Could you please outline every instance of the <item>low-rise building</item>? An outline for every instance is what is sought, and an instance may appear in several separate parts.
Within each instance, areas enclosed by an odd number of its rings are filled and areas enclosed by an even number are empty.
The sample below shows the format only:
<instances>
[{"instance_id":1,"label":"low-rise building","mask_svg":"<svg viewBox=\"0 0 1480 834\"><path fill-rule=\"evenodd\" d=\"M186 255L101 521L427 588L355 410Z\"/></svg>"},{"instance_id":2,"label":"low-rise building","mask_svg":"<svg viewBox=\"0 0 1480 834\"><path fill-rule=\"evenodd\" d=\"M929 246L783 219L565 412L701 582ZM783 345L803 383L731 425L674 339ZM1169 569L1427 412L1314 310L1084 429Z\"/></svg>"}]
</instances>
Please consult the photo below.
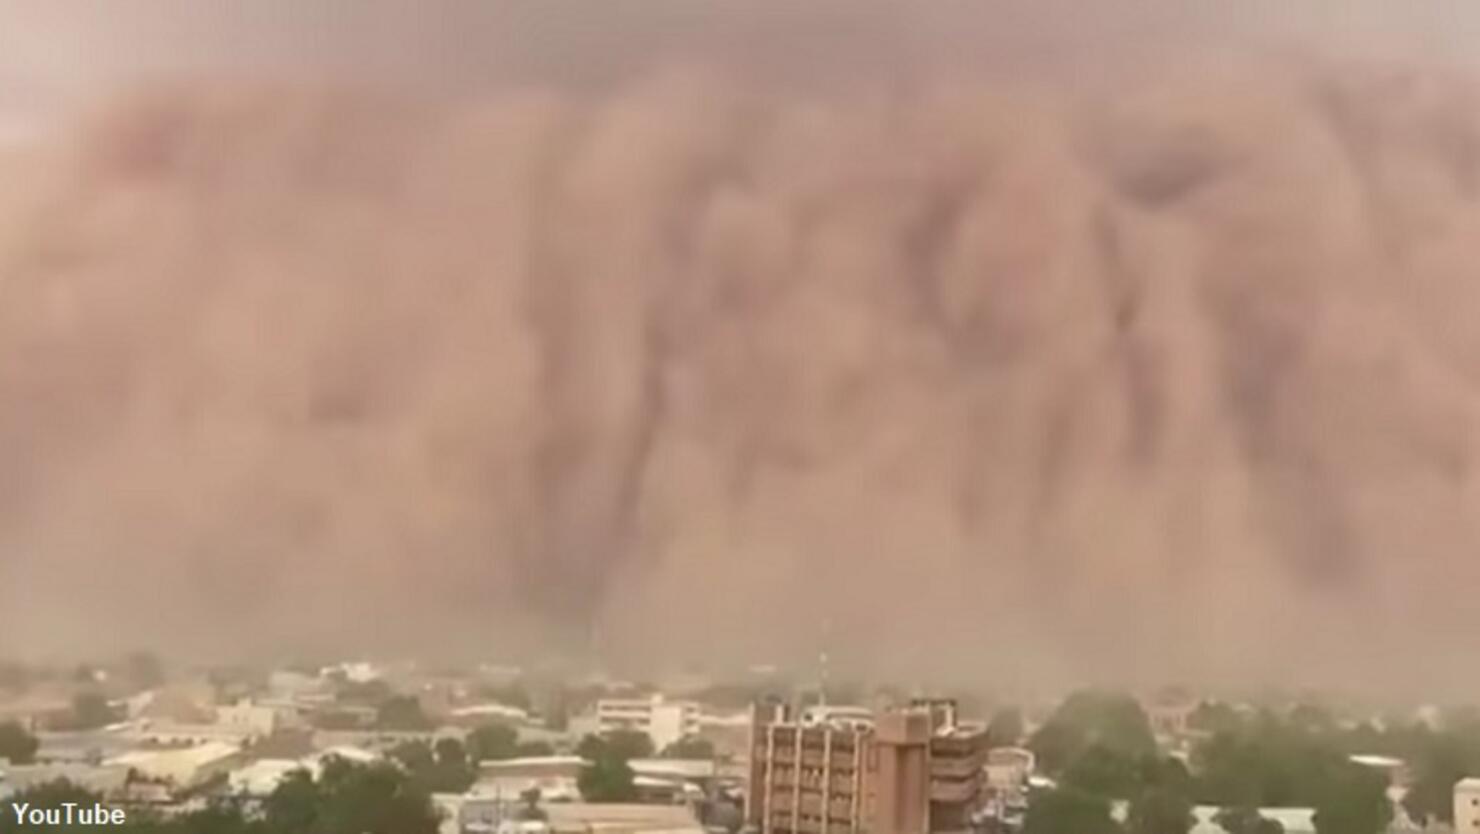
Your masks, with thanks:
<instances>
[{"instance_id":1,"label":"low-rise building","mask_svg":"<svg viewBox=\"0 0 1480 834\"><path fill-rule=\"evenodd\" d=\"M404 731L369 729L345 730L315 730L312 735L312 743L315 749L326 749L334 747L354 747L377 753L387 752L404 743L419 742L434 746L439 741L445 738L466 742L469 731L465 728L448 726L426 731Z\"/></svg>"},{"instance_id":2,"label":"low-rise building","mask_svg":"<svg viewBox=\"0 0 1480 834\"><path fill-rule=\"evenodd\" d=\"M503 723L521 726L529 721L528 711L520 708L494 702L489 702L455 707L447 711L446 716L450 722L463 726L477 726L489 723Z\"/></svg>"},{"instance_id":3,"label":"low-rise building","mask_svg":"<svg viewBox=\"0 0 1480 834\"><path fill-rule=\"evenodd\" d=\"M322 773L325 763L334 758L357 764L368 764L379 761L381 757L359 748L341 747L320 751L297 758L261 758L233 769L228 776L229 791L234 796L246 799L262 799L268 797L294 772L303 771L316 778Z\"/></svg>"},{"instance_id":4,"label":"low-rise building","mask_svg":"<svg viewBox=\"0 0 1480 834\"><path fill-rule=\"evenodd\" d=\"M214 743L242 747L265 735L244 727L217 723L182 723L167 721L140 721L118 728L119 735L134 740L139 746L176 748L197 746Z\"/></svg>"},{"instance_id":5,"label":"low-rise building","mask_svg":"<svg viewBox=\"0 0 1480 834\"><path fill-rule=\"evenodd\" d=\"M470 792L483 799L504 802L517 802L527 791L538 790L543 800L549 802L575 801L580 799L578 781L581 770L589 763L579 756L543 756L480 762L478 768L478 776Z\"/></svg>"},{"instance_id":6,"label":"low-rise building","mask_svg":"<svg viewBox=\"0 0 1480 834\"><path fill-rule=\"evenodd\" d=\"M603 834L703 834L703 829L690 809L682 806L660 805L577 803L555 803L543 806L550 834L590 834L597 831Z\"/></svg>"},{"instance_id":7,"label":"low-rise building","mask_svg":"<svg viewBox=\"0 0 1480 834\"><path fill-rule=\"evenodd\" d=\"M1466 778L1458 781L1453 790L1453 805L1454 831L1458 834L1472 834L1480 831L1480 778Z\"/></svg>"},{"instance_id":8,"label":"low-rise building","mask_svg":"<svg viewBox=\"0 0 1480 834\"><path fill-rule=\"evenodd\" d=\"M242 748L236 745L219 742L210 742L205 744L171 749L140 750L124 754L108 761L106 764L130 768L146 780L164 784L176 790L194 788L217 778L224 778L245 760Z\"/></svg>"},{"instance_id":9,"label":"low-rise building","mask_svg":"<svg viewBox=\"0 0 1480 834\"><path fill-rule=\"evenodd\" d=\"M988 750L986 760L986 780L988 789L1003 794L1019 793L1026 790L1029 778L1035 771L1035 757L1030 749L1016 747L1001 747Z\"/></svg>"},{"instance_id":10,"label":"low-rise building","mask_svg":"<svg viewBox=\"0 0 1480 834\"><path fill-rule=\"evenodd\" d=\"M664 804L695 803L702 801L710 794L719 777L717 765L713 759L681 759L647 758L630 760L628 764L634 775L634 782L640 802Z\"/></svg>"},{"instance_id":11,"label":"low-rise building","mask_svg":"<svg viewBox=\"0 0 1480 834\"><path fill-rule=\"evenodd\" d=\"M60 732L43 732L36 734L40 745L35 755L36 762L46 764L69 764L100 765L107 760L139 748L142 742L122 729L117 727L97 730Z\"/></svg>"},{"instance_id":12,"label":"low-rise building","mask_svg":"<svg viewBox=\"0 0 1480 834\"><path fill-rule=\"evenodd\" d=\"M660 751L679 739L700 733L700 706L694 701L669 701L659 694L644 698L608 698L599 700L596 705L596 724L598 732L633 731L649 735L655 749Z\"/></svg>"},{"instance_id":13,"label":"low-rise building","mask_svg":"<svg viewBox=\"0 0 1480 834\"><path fill-rule=\"evenodd\" d=\"M278 729L280 722L280 711L272 707L255 703L249 700L244 700L229 706L218 707L216 713L216 723L223 727L243 732L254 738L264 738L270 736Z\"/></svg>"}]
</instances>

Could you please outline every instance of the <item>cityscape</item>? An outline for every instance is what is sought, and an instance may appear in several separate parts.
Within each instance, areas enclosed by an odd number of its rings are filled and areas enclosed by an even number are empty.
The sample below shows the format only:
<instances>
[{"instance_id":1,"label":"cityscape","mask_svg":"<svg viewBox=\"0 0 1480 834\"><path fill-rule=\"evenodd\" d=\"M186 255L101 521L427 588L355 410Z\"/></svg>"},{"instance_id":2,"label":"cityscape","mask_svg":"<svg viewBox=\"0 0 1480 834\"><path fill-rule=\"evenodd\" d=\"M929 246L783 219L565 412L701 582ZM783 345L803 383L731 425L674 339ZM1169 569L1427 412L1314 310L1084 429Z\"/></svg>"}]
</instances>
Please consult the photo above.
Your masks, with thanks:
<instances>
[{"instance_id":1,"label":"cityscape","mask_svg":"<svg viewBox=\"0 0 1480 834\"><path fill-rule=\"evenodd\" d=\"M1132 4L1082 0L0 0L0 834L114 829L135 834L1480 834L1480 5L1472 0L1253 0Z\"/></svg>"},{"instance_id":2,"label":"cityscape","mask_svg":"<svg viewBox=\"0 0 1480 834\"><path fill-rule=\"evenodd\" d=\"M1170 686L1146 694L1087 689L1032 703L1007 703L979 694L950 697L862 683L822 683L813 669L793 677L769 665L723 680L688 669L655 683L491 664L431 669L412 663L346 662L320 666L177 668L137 652L113 663L64 669L7 664L0 668L0 831L26 831L25 809L110 808L125 830L169 832L388 832L452 834L578 832L693 834L985 834L1083 832L1274 834L1467 831L1480 816L1480 709L1432 706L1376 710L1296 694L1225 700Z\"/></svg>"}]
</instances>

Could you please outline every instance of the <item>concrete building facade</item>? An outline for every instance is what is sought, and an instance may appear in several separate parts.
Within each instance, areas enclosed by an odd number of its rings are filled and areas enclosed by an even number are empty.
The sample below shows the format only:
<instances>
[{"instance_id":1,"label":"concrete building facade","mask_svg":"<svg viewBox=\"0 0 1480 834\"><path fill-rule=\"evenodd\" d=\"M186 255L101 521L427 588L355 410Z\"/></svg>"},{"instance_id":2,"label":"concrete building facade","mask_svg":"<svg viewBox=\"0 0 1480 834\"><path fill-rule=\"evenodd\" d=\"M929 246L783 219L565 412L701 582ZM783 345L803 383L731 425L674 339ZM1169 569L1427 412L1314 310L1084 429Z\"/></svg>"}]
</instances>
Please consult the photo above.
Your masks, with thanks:
<instances>
[{"instance_id":1,"label":"concrete building facade","mask_svg":"<svg viewBox=\"0 0 1480 834\"><path fill-rule=\"evenodd\" d=\"M759 834L953 834L971 829L972 817L982 806L987 743L984 729L958 726L953 705L948 702L922 702L877 716L872 727L857 721L816 724L796 720L785 707L776 705L757 706L753 723L750 776L746 799L746 820Z\"/></svg>"},{"instance_id":2,"label":"concrete building facade","mask_svg":"<svg viewBox=\"0 0 1480 834\"><path fill-rule=\"evenodd\" d=\"M1453 790L1454 831L1458 834L1473 834L1480 831L1480 778L1466 778L1458 781Z\"/></svg>"}]
</instances>

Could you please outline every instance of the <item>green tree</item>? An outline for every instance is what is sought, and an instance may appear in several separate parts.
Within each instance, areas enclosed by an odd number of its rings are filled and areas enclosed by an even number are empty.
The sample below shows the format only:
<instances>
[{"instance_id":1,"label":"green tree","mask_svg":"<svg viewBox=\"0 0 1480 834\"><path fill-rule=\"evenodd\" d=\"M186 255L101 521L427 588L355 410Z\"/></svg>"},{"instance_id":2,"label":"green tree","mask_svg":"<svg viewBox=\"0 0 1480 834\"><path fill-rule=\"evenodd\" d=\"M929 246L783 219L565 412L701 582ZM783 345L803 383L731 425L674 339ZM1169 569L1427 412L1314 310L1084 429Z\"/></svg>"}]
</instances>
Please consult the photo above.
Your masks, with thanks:
<instances>
[{"instance_id":1,"label":"green tree","mask_svg":"<svg viewBox=\"0 0 1480 834\"><path fill-rule=\"evenodd\" d=\"M1480 757L1455 735L1446 735L1433 741L1417 754L1414 764L1414 780L1403 799L1404 808L1411 819L1421 823L1431 819L1453 824L1453 787L1459 780L1480 771L1476 766Z\"/></svg>"},{"instance_id":2,"label":"green tree","mask_svg":"<svg viewBox=\"0 0 1480 834\"><path fill-rule=\"evenodd\" d=\"M610 756L593 760L581 770L578 776L578 787L583 798L588 802L621 803L636 800L635 780L633 772L626 760Z\"/></svg>"},{"instance_id":3,"label":"green tree","mask_svg":"<svg viewBox=\"0 0 1480 834\"><path fill-rule=\"evenodd\" d=\"M999 710L992 716L987 729L987 737L989 746L994 747L1016 746L1025 734L1025 725L1021 711L1016 707L1008 707Z\"/></svg>"},{"instance_id":4,"label":"green tree","mask_svg":"<svg viewBox=\"0 0 1480 834\"><path fill-rule=\"evenodd\" d=\"M1386 795L1386 780L1379 774L1359 765L1350 765L1336 775L1331 784L1327 785L1315 807L1314 824L1318 834L1378 834L1386 829L1394 816L1392 806Z\"/></svg>"},{"instance_id":5,"label":"green tree","mask_svg":"<svg viewBox=\"0 0 1480 834\"><path fill-rule=\"evenodd\" d=\"M339 760L330 760L325 765L317 784L318 800L313 806L313 820L307 834L436 834L440 820L427 792L417 787L405 773L390 763L359 765Z\"/></svg>"},{"instance_id":6,"label":"green tree","mask_svg":"<svg viewBox=\"0 0 1480 834\"><path fill-rule=\"evenodd\" d=\"M403 742L390 751L390 757L404 768L416 787L428 793L461 793L469 788L476 779L476 770L469 760L463 743L453 738L444 738L437 741L434 747L420 741Z\"/></svg>"},{"instance_id":7,"label":"green tree","mask_svg":"<svg viewBox=\"0 0 1480 834\"><path fill-rule=\"evenodd\" d=\"M1028 747L1034 754L1037 768L1042 772L1059 775L1083 752L1083 743L1081 734L1073 728L1061 723L1049 723L1039 728L1029 740Z\"/></svg>"},{"instance_id":8,"label":"green tree","mask_svg":"<svg viewBox=\"0 0 1480 834\"><path fill-rule=\"evenodd\" d=\"M1063 785L1083 792L1113 799L1129 799L1139 793L1142 787L1143 772L1139 759L1096 743L1081 753L1063 772L1061 779Z\"/></svg>"},{"instance_id":9,"label":"green tree","mask_svg":"<svg viewBox=\"0 0 1480 834\"><path fill-rule=\"evenodd\" d=\"M1292 709L1289 716L1289 723L1298 728L1320 733L1330 732L1337 727L1337 719L1330 709L1322 705L1307 703L1301 703Z\"/></svg>"},{"instance_id":10,"label":"green tree","mask_svg":"<svg viewBox=\"0 0 1480 834\"><path fill-rule=\"evenodd\" d=\"M1111 818L1109 801L1102 797L1077 791L1071 788L1061 788L1036 796L1030 804L1024 821L1023 834L1120 834L1122 828Z\"/></svg>"},{"instance_id":11,"label":"green tree","mask_svg":"<svg viewBox=\"0 0 1480 834\"><path fill-rule=\"evenodd\" d=\"M7 760L13 764L22 765L31 764L39 747L39 740L23 728L18 722L10 722L0 723L0 759Z\"/></svg>"},{"instance_id":12,"label":"green tree","mask_svg":"<svg viewBox=\"0 0 1480 834\"><path fill-rule=\"evenodd\" d=\"M1192 811L1192 803L1182 792L1166 787L1154 787L1145 791L1132 802L1129 811L1126 828L1130 834L1187 834L1196 821Z\"/></svg>"},{"instance_id":13,"label":"green tree","mask_svg":"<svg viewBox=\"0 0 1480 834\"><path fill-rule=\"evenodd\" d=\"M644 733L627 730L620 730L615 732L585 736L576 748L576 754L591 761L605 757L615 757L625 762L635 758L648 758L654 756L654 749L650 737Z\"/></svg>"},{"instance_id":14,"label":"green tree","mask_svg":"<svg viewBox=\"0 0 1480 834\"><path fill-rule=\"evenodd\" d=\"M653 756L653 744L646 734L629 731L619 731L602 735L589 735L583 738L575 752L588 762L579 774L578 785L583 797L589 802L629 802L636 798L633 772L629 764L630 759Z\"/></svg>"},{"instance_id":15,"label":"green tree","mask_svg":"<svg viewBox=\"0 0 1480 834\"><path fill-rule=\"evenodd\" d=\"M424 713L420 703L416 698L409 696L393 696L380 704L377 710L376 726L381 729L397 731L424 731L432 728L433 723Z\"/></svg>"},{"instance_id":16,"label":"green tree","mask_svg":"<svg viewBox=\"0 0 1480 834\"><path fill-rule=\"evenodd\" d=\"M310 834L317 819L322 798L319 786L307 770L297 770L288 774L264 803L263 814L267 828L274 834Z\"/></svg>"},{"instance_id":17,"label":"green tree","mask_svg":"<svg viewBox=\"0 0 1480 834\"><path fill-rule=\"evenodd\" d=\"M1188 717L1188 725L1191 729L1205 733L1236 733L1243 728L1243 717L1237 709L1225 703L1214 701L1202 701Z\"/></svg>"},{"instance_id":18,"label":"green tree","mask_svg":"<svg viewBox=\"0 0 1480 834\"><path fill-rule=\"evenodd\" d=\"M423 771L434 765L435 761L433 750L426 742L417 740L402 742L389 750L388 755L392 760L398 763L409 772Z\"/></svg>"},{"instance_id":19,"label":"green tree","mask_svg":"<svg viewBox=\"0 0 1480 834\"><path fill-rule=\"evenodd\" d=\"M662 758L677 759L713 759L717 755L712 742L699 736L689 735L681 738L665 747L661 753Z\"/></svg>"},{"instance_id":20,"label":"green tree","mask_svg":"<svg viewBox=\"0 0 1480 834\"><path fill-rule=\"evenodd\" d=\"M1083 689L1070 695L1029 741L1040 767L1051 774L1059 774L1092 745L1100 745L1114 752L1137 757L1156 752L1156 744L1147 716L1137 701L1128 695Z\"/></svg>"},{"instance_id":21,"label":"green tree","mask_svg":"<svg viewBox=\"0 0 1480 834\"><path fill-rule=\"evenodd\" d=\"M1335 736L1311 731L1307 726L1293 724L1276 715L1265 713L1239 733L1220 733L1196 747L1193 757L1199 775L1194 793L1199 802L1222 806L1250 805L1258 807L1300 806L1313 807L1345 770L1353 767Z\"/></svg>"},{"instance_id":22,"label":"green tree","mask_svg":"<svg viewBox=\"0 0 1480 834\"><path fill-rule=\"evenodd\" d=\"M71 728L78 730L87 730L100 728L109 725L117 719L117 715L105 696L95 691L87 691L77 694L73 699L72 705Z\"/></svg>"},{"instance_id":23,"label":"green tree","mask_svg":"<svg viewBox=\"0 0 1480 834\"><path fill-rule=\"evenodd\" d=\"M515 729L504 724L492 723L479 726L470 733L467 740L467 749L472 762L506 760L521 755L518 742L518 734Z\"/></svg>"}]
</instances>

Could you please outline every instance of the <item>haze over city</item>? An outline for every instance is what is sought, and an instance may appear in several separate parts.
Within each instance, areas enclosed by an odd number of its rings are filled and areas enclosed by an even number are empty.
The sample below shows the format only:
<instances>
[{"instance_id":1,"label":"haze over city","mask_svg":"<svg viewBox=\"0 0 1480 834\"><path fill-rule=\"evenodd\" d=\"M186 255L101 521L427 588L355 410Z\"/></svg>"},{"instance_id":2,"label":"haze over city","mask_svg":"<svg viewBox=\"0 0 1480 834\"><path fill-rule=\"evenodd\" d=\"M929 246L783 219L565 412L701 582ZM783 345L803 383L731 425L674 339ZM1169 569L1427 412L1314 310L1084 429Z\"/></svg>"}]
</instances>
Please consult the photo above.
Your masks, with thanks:
<instances>
[{"instance_id":1,"label":"haze over city","mask_svg":"<svg viewBox=\"0 0 1480 834\"><path fill-rule=\"evenodd\" d=\"M1480 13L1458 3L1181 4L1174 6L813 4L125 3L105 15L80 4L0 0L0 657L89 657L143 647L186 659L324 654L531 659L556 654L629 670L811 663L824 650L840 674L1058 686L1081 682L1313 685L1426 697L1473 691L1479 561L1480 68Z\"/></svg>"}]
</instances>

